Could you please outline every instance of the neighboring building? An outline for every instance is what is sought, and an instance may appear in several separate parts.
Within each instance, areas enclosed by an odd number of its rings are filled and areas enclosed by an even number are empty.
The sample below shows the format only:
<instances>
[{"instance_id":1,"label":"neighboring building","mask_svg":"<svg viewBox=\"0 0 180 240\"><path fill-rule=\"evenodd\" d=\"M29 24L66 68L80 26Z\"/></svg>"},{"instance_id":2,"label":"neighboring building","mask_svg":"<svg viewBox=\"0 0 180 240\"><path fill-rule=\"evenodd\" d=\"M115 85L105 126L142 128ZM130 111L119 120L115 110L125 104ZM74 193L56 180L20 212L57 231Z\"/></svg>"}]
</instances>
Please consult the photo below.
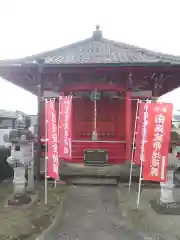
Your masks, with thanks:
<instances>
[{"instance_id":1,"label":"neighboring building","mask_svg":"<svg viewBox=\"0 0 180 240\"><path fill-rule=\"evenodd\" d=\"M14 128L15 128L15 122L17 118L20 115L18 114L22 114L26 116L27 116L26 114L20 111L9 111L2 109L0 109L0 148L4 148L6 144L5 145L4 139L4 135L9 133L10 130Z\"/></svg>"}]
</instances>

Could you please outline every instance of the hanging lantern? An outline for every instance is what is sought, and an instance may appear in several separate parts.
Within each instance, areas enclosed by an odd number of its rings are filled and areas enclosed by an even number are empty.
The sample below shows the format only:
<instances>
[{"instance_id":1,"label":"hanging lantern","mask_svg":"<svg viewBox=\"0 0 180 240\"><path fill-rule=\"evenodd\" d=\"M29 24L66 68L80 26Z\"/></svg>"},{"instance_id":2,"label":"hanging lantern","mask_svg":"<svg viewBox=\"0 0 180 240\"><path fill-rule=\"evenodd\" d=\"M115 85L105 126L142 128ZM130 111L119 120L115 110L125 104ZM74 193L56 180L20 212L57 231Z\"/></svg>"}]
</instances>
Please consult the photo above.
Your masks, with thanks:
<instances>
[{"instance_id":1,"label":"hanging lantern","mask_svg":"<svg viewBox=\"0 0 180 240\"><path fill-rule=\"evenodd\" d=\"M98 139L97 126L97 99L98 101L101 97L101 95L97 90L96 88L95 90L90 93L90 98L92 102L93 100L94 104L94 129L92 133L92 140L96 141Z\"/></svg>"},{"instance_id":2,"label":"hanging lantern","mask_svg":"<svg viewBox=\"0 0 180 240\"><path fill-rule=\"evenodd\" d=\"M95 91L91 91L90 96L91 101L98 100L102 99L101 98L101 92Z\"/></svg>"}]
</instances>

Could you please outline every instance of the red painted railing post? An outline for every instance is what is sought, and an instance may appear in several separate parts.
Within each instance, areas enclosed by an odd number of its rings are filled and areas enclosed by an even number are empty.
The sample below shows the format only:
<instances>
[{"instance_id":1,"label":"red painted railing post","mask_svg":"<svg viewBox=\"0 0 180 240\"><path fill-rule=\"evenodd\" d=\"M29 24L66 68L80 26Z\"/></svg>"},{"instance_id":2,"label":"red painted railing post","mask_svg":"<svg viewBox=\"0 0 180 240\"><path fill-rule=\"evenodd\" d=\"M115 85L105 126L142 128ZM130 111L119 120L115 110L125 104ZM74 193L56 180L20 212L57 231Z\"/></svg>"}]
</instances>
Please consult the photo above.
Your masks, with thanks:
<instances>
[{"instance_id":1,"label":"red painted railing post","mask_svg":"<svg viewBox=\"0 0 180 240\"><path fill-rule=\"evenodd\" d=\"M132 142L132 104L130 92L127 91L126 93L125 102L125 124L126 128L125 126L126 143L126 160L131 160Z\"/></svg>"}]
</instances>

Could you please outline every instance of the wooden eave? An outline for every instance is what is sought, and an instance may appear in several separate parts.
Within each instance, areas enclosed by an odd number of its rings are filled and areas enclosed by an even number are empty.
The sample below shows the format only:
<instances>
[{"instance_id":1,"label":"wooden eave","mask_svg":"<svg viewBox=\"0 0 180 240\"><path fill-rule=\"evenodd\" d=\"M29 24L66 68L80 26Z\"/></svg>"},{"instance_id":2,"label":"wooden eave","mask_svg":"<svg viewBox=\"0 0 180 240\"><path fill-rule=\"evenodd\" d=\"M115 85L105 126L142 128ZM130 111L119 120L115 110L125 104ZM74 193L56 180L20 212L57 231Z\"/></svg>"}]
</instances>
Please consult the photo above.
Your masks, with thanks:
<instances>
[{"instance_id":1,"label":"wooden eave","mask_svg":"<svg viewBox=\"0 0 180 240\"><path fill-rule=\"evenodd\" d=\"M90 71L94 69L103 69L106 71L114 71L114 70L131 72L146 69L147 71L170 72L180 72L180 57L155 52L145 49L123 43L116 42L108 39L103 38L102 33L97 25L92 37L69 45L46 52L23 58L20 59L0 61L0 76L13 83L37 95L36 86L38 84L39 74L39 69L41 68L43 74L47 74L66 71L73 72L82 71L86 70ZM27 78L32 78L31 85L27 85Z\"/></svg>"}]
</instances>

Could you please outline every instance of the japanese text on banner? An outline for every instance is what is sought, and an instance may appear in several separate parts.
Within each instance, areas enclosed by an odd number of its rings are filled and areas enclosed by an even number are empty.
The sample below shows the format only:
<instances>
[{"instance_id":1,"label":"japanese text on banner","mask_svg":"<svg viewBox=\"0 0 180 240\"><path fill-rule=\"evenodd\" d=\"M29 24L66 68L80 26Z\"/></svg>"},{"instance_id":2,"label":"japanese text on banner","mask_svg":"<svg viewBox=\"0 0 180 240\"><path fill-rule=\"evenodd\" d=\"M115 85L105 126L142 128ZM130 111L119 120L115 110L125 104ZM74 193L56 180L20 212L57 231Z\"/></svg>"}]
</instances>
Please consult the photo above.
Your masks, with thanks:
<instances>
[{"instance_id":1,"label":"japanese text on banner","mask_svg":"<svg viewBox=\"0 0 180 240\"><path fill-rule=\"evenodd\" d=\"M146 144L147 132L148 113L148 103L141 102L139 105L138 119L136 132L138 133L136 135L135 148L134 163L138 165L142 164L141 163L141 158L144 163L144 156L143 145Z\"/></svg>"},{"instance_id":2,"label":"japanese text on banner","mask_svg":"<svg viewBox=\"0 0 180 240\"><path fill-rule=\"evenodd\" d=\"M159 174L160 162L162 156L161 155L161 151L163 139L164 130L165 116L166 115L159 114L155 115L154 120L154 133L153 140L152 145L153 143L152 155L152 159L150 169L150 175L153 176L158 177Z\"/></svg>"},{"instance_id":3,"label":"japanese text on banner","mask_svg":"<svg viewBox=\"0 0 180 240\"><path fill-rule=\"evenodd\" d=\"M164 182L166 179L166 170L168 162L169 145L170 139L171 124L172 116L172 104L162 103L163 104L157 103L152 103L150 107L149 114L149 123L148 128L147 143L145 147L146 159L146 160L143 171L143 176L145 180L149 180L153 181Z\"/></svg>"},{"instance_id":4,"label":"japanese text on banner","mask_svg":"<svg viewBox=\"0 0 180 240\"><path fill-rule=\"evenodd\" d=\"M58 146L57 127L57 119L56 114L55 101L49 101L46 103L47 111L48 130L48 176L53 178L57 180L59 180L59 169L58 150Z\"/></svg>"},{"instance_id":5,"label":"japanese text on banner","mask_svg":"<svg viewBox=\"0 0 180 240\"><path fill-rule=\"evenodd\" d=\"M71 150L72 132L71 120L72 118L72 98L70 97L61 97L60 102L61 115L60 120L60 124L59 143L59 157L66 160L70 160L71 158Z\"/></svg>"}]
</instances>

